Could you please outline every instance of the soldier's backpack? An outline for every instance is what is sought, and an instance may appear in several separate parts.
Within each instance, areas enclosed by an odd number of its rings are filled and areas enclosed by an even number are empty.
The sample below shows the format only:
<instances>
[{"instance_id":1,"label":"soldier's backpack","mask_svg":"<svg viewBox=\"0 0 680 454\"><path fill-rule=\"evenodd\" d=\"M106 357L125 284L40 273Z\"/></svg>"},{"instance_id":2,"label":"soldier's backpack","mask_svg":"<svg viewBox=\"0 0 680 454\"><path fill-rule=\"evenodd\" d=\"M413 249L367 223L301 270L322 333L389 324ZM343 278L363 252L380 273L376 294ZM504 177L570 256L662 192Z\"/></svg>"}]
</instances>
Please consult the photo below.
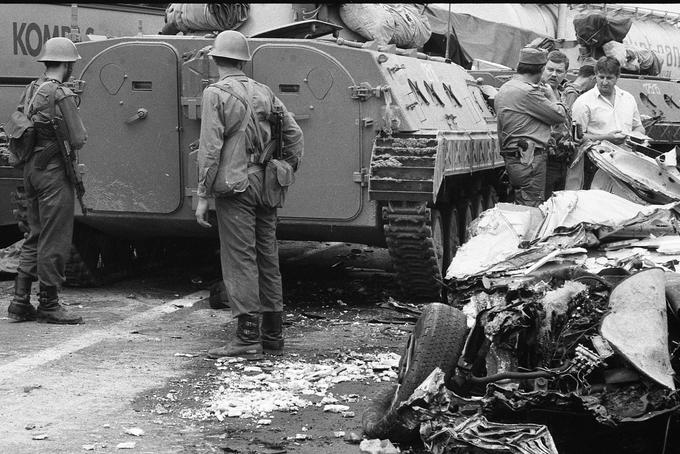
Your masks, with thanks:
<instances>
[{"instance_id":1,"label":"soldier's backpack","mask_svg":"<svg viewBox=\"0 0 680 454\"><path fill-rule=\"evenodd\" d=\"M35 90L35 80L29 87L27 94L34 88L34 92L30 100L13 112L4 127L9 143L10 164L19 169L30 158L35 144L36 138L33 121L31 119L33 113L33 104L41 88L51 81L46 81L41 84Z\"/></svg>"}]
</instances>

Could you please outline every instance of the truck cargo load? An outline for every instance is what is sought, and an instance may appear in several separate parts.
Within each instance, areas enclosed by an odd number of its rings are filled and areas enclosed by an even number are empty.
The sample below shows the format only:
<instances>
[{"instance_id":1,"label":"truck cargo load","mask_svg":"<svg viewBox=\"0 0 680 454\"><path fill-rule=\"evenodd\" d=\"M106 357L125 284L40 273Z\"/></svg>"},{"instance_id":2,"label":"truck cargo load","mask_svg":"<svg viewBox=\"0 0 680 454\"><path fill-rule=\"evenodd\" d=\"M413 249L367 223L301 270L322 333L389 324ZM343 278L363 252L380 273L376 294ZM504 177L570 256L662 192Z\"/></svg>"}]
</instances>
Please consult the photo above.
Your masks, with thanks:
<instances>
[{"instance_id":1,"label":"truck cargo load","mask_svg":"<svg viewBox=\"0 0 680 454\"><path fill-rule=\"evenodd\" d=\"M246 3L210 3L206 4L202 3L171 3L166 10L166 23L160 34L176 34L180 32L186 33L198 31L220 31L237 29L248 19L250 6Z\"/></svg>"},{"instance_id":2,"label":"truck cargo load","mask_svg":"<svg viewBox=\"0 0 680 454\"><path fill-rule=\"evenodd\" d=\"M421 6L413 4L395 4L347 3L340 6L340 16L343 21L351 30L356 32L368 40L375 41L379 44L395 44L399 47L406 48L421 48L430 39L431 33L430 23Z\"/></svg>"}]
</instances>

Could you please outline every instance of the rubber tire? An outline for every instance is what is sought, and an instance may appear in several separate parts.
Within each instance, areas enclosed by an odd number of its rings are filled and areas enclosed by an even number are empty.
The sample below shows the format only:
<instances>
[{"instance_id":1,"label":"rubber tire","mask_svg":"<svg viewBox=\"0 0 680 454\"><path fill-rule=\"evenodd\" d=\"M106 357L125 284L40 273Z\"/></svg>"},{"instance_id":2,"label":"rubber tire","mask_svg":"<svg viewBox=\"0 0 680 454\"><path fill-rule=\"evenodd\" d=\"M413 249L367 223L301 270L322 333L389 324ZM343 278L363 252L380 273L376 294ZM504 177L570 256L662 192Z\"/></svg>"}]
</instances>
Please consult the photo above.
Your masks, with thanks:
<instances>
[{"instance_id":1,"label":"rubber tire","mask_svg":"<svg viewBox=\"0 0 680 454\"><path fill-rule=\"evenodd\" d=\"M460 310L441 303L430 303L425 308L417 322L402 354L398 381L398 385L393 385L378 395L363 414L362 423L364 434L369 438L389 439L398 442L410 442L418 437L418 429L408 430L403 424L414 416L400 415L396 411L400 403L408 399L416 388L425 380L436 367L443 369L447 381L455 370L464 345L467 334L466 317ZM409 356L411 361L407 363Z\"/></svg>"}]
</instances>

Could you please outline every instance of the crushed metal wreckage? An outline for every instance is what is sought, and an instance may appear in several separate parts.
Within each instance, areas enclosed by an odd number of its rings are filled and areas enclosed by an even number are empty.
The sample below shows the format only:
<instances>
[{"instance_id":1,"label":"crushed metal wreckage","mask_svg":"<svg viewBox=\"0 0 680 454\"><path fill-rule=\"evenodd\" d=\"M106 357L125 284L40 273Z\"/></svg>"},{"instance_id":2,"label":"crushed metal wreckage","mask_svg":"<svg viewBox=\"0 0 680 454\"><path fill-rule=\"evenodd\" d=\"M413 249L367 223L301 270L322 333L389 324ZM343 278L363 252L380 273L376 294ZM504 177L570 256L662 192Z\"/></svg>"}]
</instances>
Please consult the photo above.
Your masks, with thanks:
<instances>
[{"instance_id":1,"label":"crushed metal wreckage","mask_svg":"<svg viewBox=\"0 0 680 454\"><path fill-rule=\"evenodd\" d=\"M464 446L495 452L528 453L557 453L549 428L534 421L506 422L498 415L544 409L576 412L609 427L680 413L680 396L676 389L680 358L680 198L663 205L640 204L601 190L557 192L537 209L501 203L483 213L471 226L470 238L458 251L447 270L450 304L433 303L425 307L402 354L397 383L376 399L362 420L365 435L405 442L419 436L428 449L435 454L452 453Z\"/></svg>"}]
</instances>

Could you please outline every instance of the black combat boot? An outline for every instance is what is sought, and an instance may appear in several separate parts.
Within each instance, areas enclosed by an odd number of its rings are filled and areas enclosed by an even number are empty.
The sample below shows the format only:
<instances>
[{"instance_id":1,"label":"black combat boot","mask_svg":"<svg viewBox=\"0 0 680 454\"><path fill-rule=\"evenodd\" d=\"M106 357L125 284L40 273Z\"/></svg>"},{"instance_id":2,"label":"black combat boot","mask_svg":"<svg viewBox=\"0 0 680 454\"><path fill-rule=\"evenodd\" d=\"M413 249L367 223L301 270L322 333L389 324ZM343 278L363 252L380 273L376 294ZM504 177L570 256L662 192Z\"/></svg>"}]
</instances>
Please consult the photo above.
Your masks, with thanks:
<instances>
[{"instance_id":1,"label":"black combat boot","mask_svg":"<svg viewBox=\"0 0 680 454\"><path fill-rule=\"evenodd\" d=\"M36 310L30 303L30 297L32 281L32 278L21 274L18 274L15 280L14 296L12 301L8 307L8 317L17 321L31 321L36 320Z\"/></svg>"},{"instance_id":2,"label":"black combat boot","mask_svg":"<svg viewBox=\"0 0 680 454\"><path fill-rule=\"evenodd\" d=\"M237 325L235 340L225 346L212 349L208 351L208 357L213 359L227 356L230 357L240 357L252 360L263 359L263 353L260 332L260 318L259 314L255 315L239 315Z\"/></svg>"},{"instance_id":3,"label":"black combat boot","mask_svg":"<svg viewBox=\"0 0 680 454\"><path fill-rule=\"evenodd\" d=\"M280 312L264 312L262 315L262 322L261 331L263 351L268 354L279 355L283 354L284 343L283 332L283 312L279 311Z\"/></svg>"},{"instance_id":4,"label":"black combat boot","mask_svg":"<svg viewBox=\"0 0 680 454\"><path fill-rule=\"evenodd\" d=\"M41 283L39 295L39 305L37 311L37 321L42 323L65 324L77 324L82 323L82 317L69 314L65 308L59 304L58 291L56 286L46 286Z\"/></svg>"}]
</instances>

